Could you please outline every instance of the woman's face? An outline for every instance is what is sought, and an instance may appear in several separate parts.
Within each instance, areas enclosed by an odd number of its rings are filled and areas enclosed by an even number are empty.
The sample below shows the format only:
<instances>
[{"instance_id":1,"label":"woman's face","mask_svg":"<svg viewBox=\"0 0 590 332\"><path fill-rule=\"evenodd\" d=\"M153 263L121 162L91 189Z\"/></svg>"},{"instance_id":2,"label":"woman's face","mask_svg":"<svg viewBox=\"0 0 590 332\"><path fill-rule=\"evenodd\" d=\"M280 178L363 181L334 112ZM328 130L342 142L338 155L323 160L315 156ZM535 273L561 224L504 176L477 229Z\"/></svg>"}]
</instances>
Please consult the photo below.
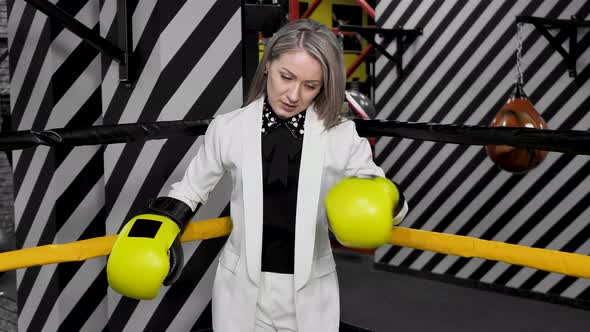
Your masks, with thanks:
<instances>
[{"instance_id":1,"label":"woman's face","mask_svg":"<svg viewBox=\"0 0 590 332\"><path fill-rule=\"evenodd\" d=\"M322 77L321 64L313 57L303 50L284 53L267 65L267 97L273 110L279 118L286 119L298 114L307 109L317 95L320 91L322 84Z\"/></svg>"}]
</instances>

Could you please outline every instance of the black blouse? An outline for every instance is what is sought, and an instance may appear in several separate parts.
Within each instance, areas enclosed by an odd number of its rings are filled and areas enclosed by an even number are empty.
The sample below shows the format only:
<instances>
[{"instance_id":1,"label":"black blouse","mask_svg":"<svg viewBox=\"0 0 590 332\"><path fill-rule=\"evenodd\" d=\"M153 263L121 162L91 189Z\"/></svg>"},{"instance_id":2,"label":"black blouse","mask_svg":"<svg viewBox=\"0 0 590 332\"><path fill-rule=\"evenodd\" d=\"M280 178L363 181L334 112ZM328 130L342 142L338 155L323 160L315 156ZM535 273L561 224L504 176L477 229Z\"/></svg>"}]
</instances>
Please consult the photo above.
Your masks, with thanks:
<instances>
[{"instance_id":1,"label":"black blouse","mask_svg":"<svg viewBox=\"0 0 590 332\"><path fill-rule=\"evenodd\" d=\"M287 120L279 120L265 101L265 107L263 113L262 142L263 195L263 224L261 270L268 272L294 274L295 226L295 222L300 162L304 130L303 126L305 119L305 111Z\"/></svg>"}]
</instances>

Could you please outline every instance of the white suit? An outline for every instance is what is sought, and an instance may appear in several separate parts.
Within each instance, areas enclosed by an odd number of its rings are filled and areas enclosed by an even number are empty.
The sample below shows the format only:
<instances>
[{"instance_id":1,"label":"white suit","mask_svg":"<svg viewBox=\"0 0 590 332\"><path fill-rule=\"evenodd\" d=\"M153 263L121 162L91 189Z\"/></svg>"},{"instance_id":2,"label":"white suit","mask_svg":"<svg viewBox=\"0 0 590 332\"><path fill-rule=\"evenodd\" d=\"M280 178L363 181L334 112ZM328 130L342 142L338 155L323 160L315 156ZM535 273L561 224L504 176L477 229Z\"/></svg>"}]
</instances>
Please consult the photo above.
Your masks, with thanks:
<instances>
[{"instance_id":1,"label":"white suit","mask_svg":"<svg viewBox=\"0 0 590 332\"><path fill-rule=\"evenodd\" d=\"M213 288L213 325L215 332L239 332L254 331L256 304L260 279L263 215L261 133L263 97L245 107L216 117L211 123L205 135L203 144L190 164L183 179L172 186L169 196L182 200L194 209L198 203L206 202L208 195L225 171L230 173L232 182L231 204L232 232L220 256ZM344 176L384 176L382 169L374 164L370 147L367 140L359 137L352 121L346 121L326 131L317 116L312 105L307 111L300 169L296 215L294 274L296 311L298 332L327 332L338 331L339 319L339 292L334 260L331 250L323 201L325 193Z\"/></svg>"}]
</instances>

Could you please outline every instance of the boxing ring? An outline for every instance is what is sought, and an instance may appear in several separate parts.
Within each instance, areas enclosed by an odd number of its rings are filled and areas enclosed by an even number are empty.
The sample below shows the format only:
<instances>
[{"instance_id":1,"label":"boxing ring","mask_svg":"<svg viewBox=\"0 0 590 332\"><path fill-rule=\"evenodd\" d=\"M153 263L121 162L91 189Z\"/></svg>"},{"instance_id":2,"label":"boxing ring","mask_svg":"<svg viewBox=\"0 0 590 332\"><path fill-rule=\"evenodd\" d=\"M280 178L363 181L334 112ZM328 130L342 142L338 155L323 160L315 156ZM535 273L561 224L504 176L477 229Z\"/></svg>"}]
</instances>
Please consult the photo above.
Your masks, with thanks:
<instances>
[{"instance_id":1,"label":"boxing ring","mask_svg":"<svg viewBox=\"0 0 590 332\"><path fill-rule=\"evenodd\" d=\"M133 40L136 86L134 90L118 80L119 65L55 25L22 1L9 1L12 112L15 136L3 135L14 157L17 241L22 252L5 253L19 260L27 250L42 251L41 261L19 261L32 267L17 269L19 328L25 330L80 330L85 323L117 330L157 329L163 326L207 326L208 288L216 255L223 244L223 237L185 242L188 255L187 274L195 277L167 290L157 301L136 303L112 294L103 278L104 255L108 255L110 238L131 211L164 187L167 178L198 145L196 137L207 127L208 120L189 122L164 122L175 119L206 119L238 107L242 100L241 8L239 0L159 2L150 0L131 3ZM404 50L403 78L396 71L396 64L380 57L376 74L378 117L401 122L357 122L364 135L382 136L376 147L376 160L389 176L409 187L421 213L395 230L397 237L374 257L376 261L364 264L363 278L376 277L373 267L414 270L457 276L468 284L475 280L556 291L558 295L585 298L586 272L578 266L580 258L585 264L587 229L579 221L585 218L586 152L576 150L586 141L588 74L583 55L578 62L578 79L564 79L565 67L543 38L526 29L523 49L526 89L552 128L569 129L543 132L546 144L562 139L562 145L547 146L549 158L530 174L508 174L494 167L477 144L520 144L524 147L541 149L536 131L500 128L484 128L505 101L512 80L514 17L521 14L588 18L590 4L561 0L554 2L429 2L405 1L379 1L375 9L375 21L383 28L423 28L423 34ZM109 40L117 40L116 1L68 3L68 12ZM400 305L380 300L383 292L372 292L368 284L366 293L383 305L381 316L402 313ZM385 272L378 274L383 288L391 281L419 288L417 280ZM511 259L491 246L508 247L508 254L549 247L558 250L534 251L532 260L523 255ZM196 221L220 216L224 205L200 212ZM68 245L89 252L75 257L62 256L59 251L74 252ZM577 202L551 202L549 198L579 196ZM482 128L458 125L440 127L438 123L483 124ZM388 132L386 125L406 133L398 136ZM341 284L353 293L358 287L347 281ZM93 238L91 248L75 240ZM535 201L533 212L518 208ZM395 54L396 44L384 45L390 54ZM580 34L579 44L588 43L589 35ZM407 132L412 127L425 129L418 135ZM420 241L403 244L394 241L410 241L415 234ZM430 299L408 292L406 298ZM561 31L554 38L564 41L566 37ZM442 134L453 143L435 139ZM100 134L100 128L110 129L107 135ZM477 297L483 308L487 299ZM444 321L450 329L457 322ZM433 233L414 232L426 228ZM539 260L547 252L549 261ZM435 305L449 305L440 299ZM511 247L520 242L531 244Z\"/></svg>"},{"instance_id":2,"label":"boxing ring","mask_svg":"<svg viewBox=\"0 0 590 332\"><path fill-rule=\"evenodd\" d=\"M423 123L406 123L395 121L355 119L357 130L361 136L392 136L441 142L476 145L509 145L523 149L537 149L567 153L590 155L590 133L585 131L455 125ZM398 227L393 228L390 243L394 245L464 257L473 257L499 261L577 277L590 279L590 257L583 255L485 240L462 236ZM174 136L193 136L203 134L211 120L199 120L105 126L99 126L83 129L56 129L39 132L30 130L13 133L0 133L0 150L10 150L28 148L40 145L56 147L135 142L139 140L165 139ZM0 253L0 271L4 271L40 265L84 260L108 255L116 234L67 244L55 244ZM183 242L208 239L226 236L231 232L231 220L226 218L191 223L181 238Z\"/></svg>"},{"instance_id":3,"label":"boxing ring","mask_svg":"<svg viewBox=\"0 0 590 332\"><path fill-rule=\"evenodd\" d=\"M408 123L393 121L355 119L357 129L362 136L390 136L458 144L484 145L495 144L508 144L520 148L549 150L562 153L590 155L590 133L583 131L574 131L521 128L511 128L423 123ZM441 233L403 227L394 227L391 234L390 245L462 257L492 260L580 278L590 279L590 257L585 255L479 239L471 237ZM204 133L211 120L178 121L102 126L79 129L60 128L39 132L30 130L0 134L0 150L24 149L42 145L56 148L70 146L123 143L170 138L176 136L198 136ZM51 264L82 261L108 255L117 235L110 235L68 243L44 245L0 253L0 271L4 271ZM225 217L214 219L193 221L188 227L181 238L182 242L213 239L227 236L231 231L231 218Z\"/></svg>"}]
</instances>

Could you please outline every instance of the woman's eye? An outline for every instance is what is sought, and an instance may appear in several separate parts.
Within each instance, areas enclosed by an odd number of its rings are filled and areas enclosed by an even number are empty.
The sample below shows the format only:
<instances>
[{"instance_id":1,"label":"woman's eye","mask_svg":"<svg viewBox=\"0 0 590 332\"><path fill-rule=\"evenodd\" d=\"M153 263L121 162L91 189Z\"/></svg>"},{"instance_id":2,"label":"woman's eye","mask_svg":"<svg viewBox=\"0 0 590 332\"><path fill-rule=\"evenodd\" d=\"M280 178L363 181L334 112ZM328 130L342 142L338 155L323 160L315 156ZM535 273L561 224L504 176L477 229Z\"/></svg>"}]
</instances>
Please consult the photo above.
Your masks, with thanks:
<instances>
[{"instance_id":1,"label":"woman's eye","mask_svg":"<svg viewBox=\"0 0 590 332\"><path fill-rule=\"evenodd\" d=\"M312 90L316 90L314 89L318 88L314 85L306 85L308 89Z\"/></svg>"},{"instance_id":2,"label":"woman's eye","mask_svg":"<svg viewBox=\"0 0 590 332\"><path fill-rule=\"evenodd\" d=\"M283 75L281 75L282 78L286 80L290 80L293 78Z\"/></svg>"}]
</instances>

